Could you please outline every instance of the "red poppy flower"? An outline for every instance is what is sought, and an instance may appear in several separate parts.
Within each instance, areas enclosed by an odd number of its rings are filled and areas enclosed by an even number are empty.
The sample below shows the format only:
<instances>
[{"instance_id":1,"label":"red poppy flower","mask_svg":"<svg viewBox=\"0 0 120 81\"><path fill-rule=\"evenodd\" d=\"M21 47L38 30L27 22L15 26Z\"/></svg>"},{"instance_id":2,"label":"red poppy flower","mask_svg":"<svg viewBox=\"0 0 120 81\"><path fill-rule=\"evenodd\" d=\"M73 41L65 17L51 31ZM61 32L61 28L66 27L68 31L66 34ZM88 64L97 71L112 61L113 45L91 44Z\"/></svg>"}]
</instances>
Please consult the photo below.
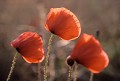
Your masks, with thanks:
<instances>
[{"instance_id":1,"label":"red poppy flower","mask_svg":"<svg viewBox=\"0 0 120 81\"><path fill-rule=\"evenodd\" d=\"M67 8L51 8L51 9L47 17L46 24L45 25L46 29L50 31L52 33L56 35L65 40L71 40L76 38L80 35L81 31L79 20L77 18L71 11L66 9Z\"/></svg>"},{"instance_id":2,"label":"red poppy flower","mask_svg":"<svg viewBox=\"0 0 120 81\"><path fill-rule=\"evenodd\" d=\"M16 49L22 56L26 62L31 63L35 63L42 62L42 61L44 57L43 45L41 37L36 33L32 32L25 32L23 33L13 41L12 40L11 44L15 49L16 47Z\"/></svg>"},{"instance_id":3,"label":"red poppy flower","mask_svg":"<svg viewBox=\"0 0 120 81\"><path fill-rule=\"evenodd\" d=\"M71 57L70 55L69 60L71 59L75 61L80 64L81 64L91 71L91 72L95 73L99 73L101 71L106 67L107 67L107 66L109 62L108 56L107 55L102 48L98 40L95 39L92 35L84 34L83 34L76 45L72 52ZM71 61L71 65L72 64L75 62Z\"/></svg>"}]
</instances>

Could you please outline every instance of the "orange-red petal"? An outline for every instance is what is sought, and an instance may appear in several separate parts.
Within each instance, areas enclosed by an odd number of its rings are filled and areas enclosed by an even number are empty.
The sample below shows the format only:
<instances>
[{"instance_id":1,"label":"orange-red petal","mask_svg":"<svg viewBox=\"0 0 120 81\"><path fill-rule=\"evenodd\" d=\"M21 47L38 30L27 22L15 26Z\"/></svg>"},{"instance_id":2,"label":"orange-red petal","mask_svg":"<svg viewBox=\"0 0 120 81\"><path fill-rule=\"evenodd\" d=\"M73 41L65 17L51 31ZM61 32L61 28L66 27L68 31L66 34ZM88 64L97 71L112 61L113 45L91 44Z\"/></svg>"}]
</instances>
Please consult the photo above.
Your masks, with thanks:
<instances>
[{"instance_id":1,"label":"orange-red petal","mask_svg":"<svg viewBox=\"0 0 120 81\"><path fill-rule=\"evenodd\" d=\"M84 34L80 37L80 38L73 51L71 55L71 58L80 64L81 64L91 71L91 72L96 73L97 73L101 72L104 68L108 66L109 60L107 54L105 52L102 48L98 40L95 39L92 35Z\"/></svg>"},{"instance_id":2,"label":"orange-red petal","mask_svg":"<svg viewBox=\"0 0 120 81\"><path fill-rule=\"evenodd\" d=\"M26 62L31 63L35 63L42 62L43 58L44 58L44 54L43 45L42 39L37 33L31 32L25 32L23 33L17 38L13 41L12 40L11 45L17 49L17 50L22 56L25 60Z\"/></svg>"},{"instance_id":3,"label":"orange-red petal","mask_svg":"<svg viewBox=\"0 0 120 81\"><path fill-rule=\"evenodd\" d=\"M47 30L48 30L52 33L56 35L65 40L72 40L76 38L80 35L81 31L81 29L79 21L75 15L69 10L65 8L61 7L63 8L51 8L51 9L47 17L46 23L45 26Z\"/></svg>"}]
</instances>

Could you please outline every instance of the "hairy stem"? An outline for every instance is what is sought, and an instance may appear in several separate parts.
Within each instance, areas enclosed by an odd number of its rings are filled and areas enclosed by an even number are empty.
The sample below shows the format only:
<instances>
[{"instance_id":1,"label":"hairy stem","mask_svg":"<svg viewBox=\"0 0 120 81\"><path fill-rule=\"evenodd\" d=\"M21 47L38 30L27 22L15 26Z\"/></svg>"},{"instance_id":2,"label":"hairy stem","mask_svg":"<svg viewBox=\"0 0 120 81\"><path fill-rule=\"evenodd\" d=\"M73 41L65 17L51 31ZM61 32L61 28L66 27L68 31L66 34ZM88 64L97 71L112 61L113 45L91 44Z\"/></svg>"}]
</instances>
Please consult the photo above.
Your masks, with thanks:
<instances>
[{"instance_id":1,"label":"hairy stem","mask_svg":"<svg viewBox=\"0 0 120 81\"><path fill-rule=\"evenodd\" d=\"M46 53L45 59L44 72L44 81L47 81L47 70L48 62L50 54L50 49L52 41L53 35L52 33L49 39L47 50L47 55Z\"/></svg>"},{"instance_id":2,"label":"hairy stem","mask_svg":"<svg viewBox=\"0 0 120 81\"><path fill-rule=\"evenodd\" d=\"M72 81L76 81L77 79L77 74L78 64L76 63L74 71L74 80Z\"/></svg>"},{"instance_id":3,"label":"hairy stem","mask_svg":"<svg viewBox=\"0 0 120 81\"><path fill-rule=\"evenodd\" d=\"M69 66L68 77L68 81L71 81L72 75L72 68L73 67Z\"/></svg>"},{"instance_id":4,"label":"hairy stem","mask_svg":"<svg viewBox=\"0 0 120 81\"><path fill-rule=\"evenodd\" d=\"M40 74L41 76L40 67L40 63L38 63L38 81L42 81L41 80Z\"/></svg>"},{"instance_id":5,"label":"hairy stem","mask_svg":"<svg viewBox=\"0 0 120 81\"><path fill-rule=\"evenodd\" d=\"M11 65L10 71L6 80L7 81L9 81L12 73L15 66L18 54L18 52L16 52L16 55L15 53L12 63L12 67Z\"/></svg>"},{"instance_id":6,"label":"hairy stem","mask_svg":"<svg viewBox=\"0 0 120 81\"><path fill-rule=\"evenodd\" d=\"M90 81L93 81L93 75L94 75L91 71L90 76Z\"/></svg>"}]
</instances>

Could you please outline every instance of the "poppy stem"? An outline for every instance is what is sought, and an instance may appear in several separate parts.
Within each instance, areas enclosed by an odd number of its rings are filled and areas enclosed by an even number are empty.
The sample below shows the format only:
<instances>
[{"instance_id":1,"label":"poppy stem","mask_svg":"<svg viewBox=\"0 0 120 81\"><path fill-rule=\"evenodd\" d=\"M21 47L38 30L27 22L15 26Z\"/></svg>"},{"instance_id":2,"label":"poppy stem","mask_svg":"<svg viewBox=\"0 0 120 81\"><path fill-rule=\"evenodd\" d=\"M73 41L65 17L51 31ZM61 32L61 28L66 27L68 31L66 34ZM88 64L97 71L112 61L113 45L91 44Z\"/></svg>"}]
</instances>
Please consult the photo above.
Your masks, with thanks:
<instances>
[{"instance_id":1,"label":"poppy stem","mask_svg":"<svg viewBox=\"0 0 120 81\"><path fill-rule=\"evenodd\" d=\"M76 63L74 71L74 80L72 81L76 81L77 79L77 74L78 64Z\"/></svg>"},{"instance_id":2,"label":"poppy stem","mask_svg":"<svg viewBox=\"0 0 120 81\"><path fill-rule=\"evenodd\" d=\"M68 77L68 81L71 81L72 73L72 68L73 67L69 66Z\"/></svg>"},{"instance_id":3,"label":"poppy stem","mask_svg":"<svg viewBox=\"0 0 120 81\"><path fill-rule=\"evenodd\" d=\"M18 54L18 52L16 52L16 55L15 53L12 63L12 67L11 65L10 71L6 80L7 81L9 81L12 73L15 66Z\"/></svg>"},{"instance_id":4,"label":"poppy stem","mask_svg":"<svg viewBox=\"0 0 120 81\"><path fill-rule=\"evenodd\" d=\"M48 50L46 55L45 58L44 73L44 81L47 81L47 67L50 54L50 49L53 36L53 35L52 33L49 39L47 50Z\"/></svg>"},{"instance_id":5,"label":"poppy stem","mask_svg":"<svg viewBox=\"0 0 120 81\"><path fill-rule=\"evenodd\" d=\"M40 70L40 66L41 66L39 62L38 64L38 81L42 80L41 79L40 77L41 73Z\"/></svg>"},{"instance_id":6,"label":"poppy stem","mask_svg":"<svg viewBox=\"0 0 120 81\"><path fill-rule=\"evenodd\" d=\"M90 76L90 81L93 81L93 75L94 75L91 71Z\"/></svg>"}]
</instances>

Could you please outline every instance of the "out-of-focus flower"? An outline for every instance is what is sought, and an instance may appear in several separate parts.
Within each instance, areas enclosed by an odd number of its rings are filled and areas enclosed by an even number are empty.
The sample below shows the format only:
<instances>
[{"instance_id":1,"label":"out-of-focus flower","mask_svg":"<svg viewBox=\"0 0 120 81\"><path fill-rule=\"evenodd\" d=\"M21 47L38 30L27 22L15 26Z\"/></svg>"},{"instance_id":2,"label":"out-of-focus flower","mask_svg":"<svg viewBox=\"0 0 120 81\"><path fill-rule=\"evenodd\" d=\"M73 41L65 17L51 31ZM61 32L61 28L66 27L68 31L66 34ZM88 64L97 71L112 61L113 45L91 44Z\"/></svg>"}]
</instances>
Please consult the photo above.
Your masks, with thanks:
<instances>
[{"instance_id":1,"label":"out-of-focus flower","mask_svg":"<svg viewBox=\"0 0 120 81\"><path fill-rule=\"evenodd\" d=\"M98 40L95 39L92 35L84 34L80 37L80 38L78 42L74 48L71 55L67 58L68 65L72 66L74 63L75 60L78 64L80 64L84 66L89 70L94 73L98 73L102 71L102 70L108 66L109 60L107 55L103 49L102 48Z\"/></svg>"},{"instance_id":2,"label":"out-of-focus flower","mask_svg":"<svg viewBox=\"0 0 120 81\"><path fill-rule=\"evenodd\" d=\"M23 33L13 41L11 43L11 47L12 45L15 49L16 47L16 49L22 56L26 62L31 63L37 63L42 62L44 58L44 54L43 45L42 38L37 33L33 32L25 32Z\"/></svg>"},{"instance_id":3,"label":"out-of-focus flower","mask_svg":"<svg viewBox=\"0 0 120 81\"><path fill-rule=\"evenodd\" d=\"M51 9L47 17L46 23L45 26L47 30L48 30L52 33L56 35L65 40L72 40L76 38L80 35L81 31L81 29L79 21L75 15L69 10L65 8L61 7L63 8L51 8Z\"/></svg>"}]
</instances>

